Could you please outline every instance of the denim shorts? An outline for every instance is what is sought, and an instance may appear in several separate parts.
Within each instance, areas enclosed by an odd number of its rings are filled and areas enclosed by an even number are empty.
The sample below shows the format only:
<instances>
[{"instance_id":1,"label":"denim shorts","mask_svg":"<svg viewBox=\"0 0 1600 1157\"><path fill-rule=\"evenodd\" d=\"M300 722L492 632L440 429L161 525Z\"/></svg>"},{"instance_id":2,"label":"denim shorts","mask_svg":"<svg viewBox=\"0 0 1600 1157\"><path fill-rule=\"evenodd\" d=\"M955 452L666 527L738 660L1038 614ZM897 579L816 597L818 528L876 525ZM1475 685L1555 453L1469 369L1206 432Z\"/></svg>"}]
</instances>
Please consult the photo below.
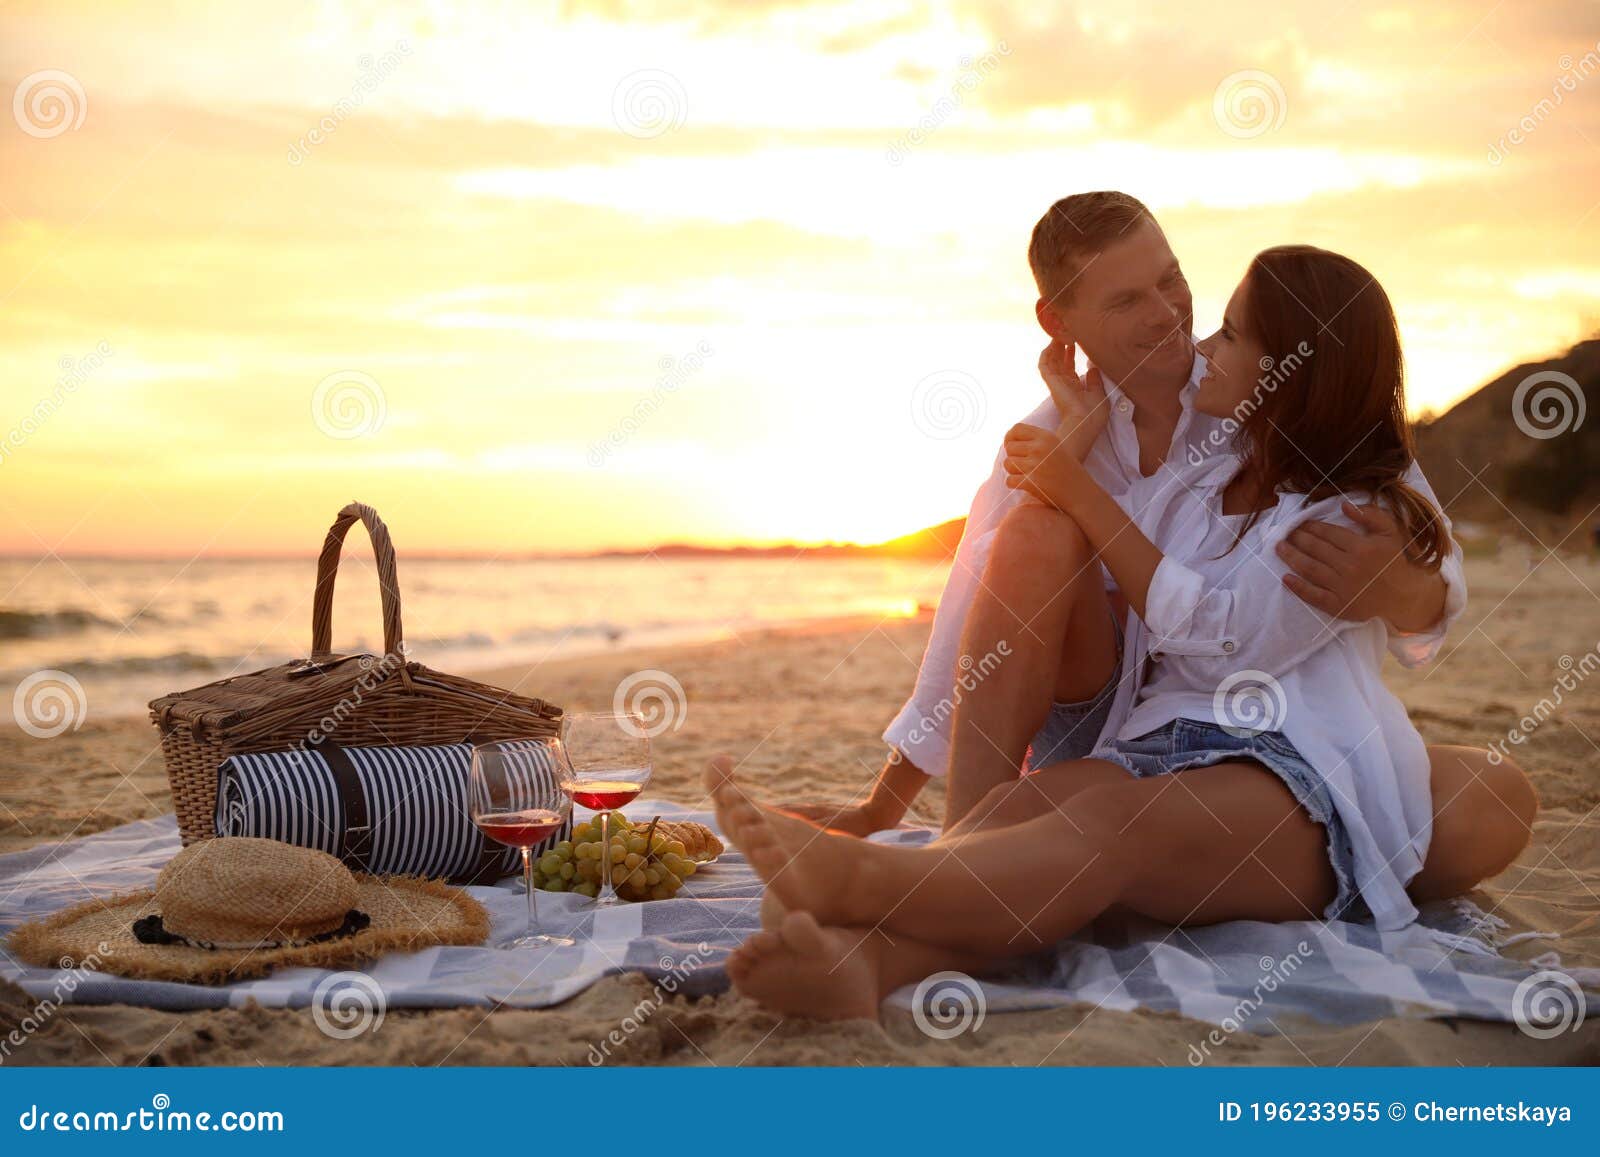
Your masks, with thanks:
<instances>
[{"instance_id":1,"label":"denim shorts","mask_svg":"<svg viewBox=\"0 0 1600 1157\"><path fill-rule=\"evenodd\" d=\"M1051 764L1089 757L1110 715L1120 678L1124 636L1122 621L1113 614L1118 650L1118 664L1102 689L1089 699L1073 702L1053 702L1049 716L1031 741L1024 766L1026 771L1034 771Z\"/></svg>"},{"instance_id":2,"label":"denim shorts","mask_svg":"<svg viewBox=\"0 0 1600 1157\"><path fill-rule=\"evenodd\" d=\"M1278 776L1314 821L1325 827L1328 856L1337 884L1335 899L1324 910L1325 919L1363 920L1370 915L1355 883L1354 851L1348 831L1336 808L1328 784L1281 732L1263 731L1234 733L1214 723L1179 719L1138 738L1113 741L1093 752L1091 757L1119 764L1136 777L1146 778L1239 760L1256 761Z\"/></svg>"}]
</instances>

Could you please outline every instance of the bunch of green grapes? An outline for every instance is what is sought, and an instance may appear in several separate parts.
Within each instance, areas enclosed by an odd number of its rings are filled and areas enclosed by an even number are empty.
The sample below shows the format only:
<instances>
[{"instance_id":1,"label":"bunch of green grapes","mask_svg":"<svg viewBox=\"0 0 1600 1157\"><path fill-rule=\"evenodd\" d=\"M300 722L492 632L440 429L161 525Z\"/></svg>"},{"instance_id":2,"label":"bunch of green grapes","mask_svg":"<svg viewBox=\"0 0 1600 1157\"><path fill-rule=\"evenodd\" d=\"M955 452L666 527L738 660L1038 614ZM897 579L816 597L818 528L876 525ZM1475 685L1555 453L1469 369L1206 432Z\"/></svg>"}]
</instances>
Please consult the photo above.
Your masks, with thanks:
<instances>
[{"instance_id":1,"label":"bunch of green grapes","mask_svg":"<svg viewBox=\"0 0 1600 1157\"><path fill-rule=\"evenodd\" d=\"M623 899L635 901L672 898L697 868L681 841L670 840L655 832L655 823L631 825L620 812L609 813L609 848L602 849L599 819L579 823L573 828L572 839L560 842L534 862L534 886L547 891L572 891L592 898L598 895L603 871L608 867L614 887Z\"/></svg>"}]
</instances>

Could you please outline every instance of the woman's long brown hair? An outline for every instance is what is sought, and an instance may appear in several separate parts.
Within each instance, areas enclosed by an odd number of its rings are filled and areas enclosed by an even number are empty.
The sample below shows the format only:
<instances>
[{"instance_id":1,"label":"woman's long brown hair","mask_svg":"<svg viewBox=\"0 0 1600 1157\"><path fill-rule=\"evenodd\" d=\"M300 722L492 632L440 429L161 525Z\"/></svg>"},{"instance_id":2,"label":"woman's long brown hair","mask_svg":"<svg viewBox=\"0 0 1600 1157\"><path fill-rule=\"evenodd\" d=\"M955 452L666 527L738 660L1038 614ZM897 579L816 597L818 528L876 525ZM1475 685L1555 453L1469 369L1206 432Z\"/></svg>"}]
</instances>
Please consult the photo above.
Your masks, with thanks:
<instances>
[{"instance_id":1,"label":"woman's long brown hair","mask_svg":"<svg viewBox=\"0 0 1600 1157\"><path fill-rule=\"evenodd\" d=\"M1258 494L1302 493L1315 500L1350 491L1369 491L1396 516L1408 541L1408 554L1421 565L1436 569L1450 549L1449 535L1435 507L1402 480L1415 455L1404 400L1402 351L1395 314L1385 291L1365 268L1347 257L1308 245L1274 247L1258 254L1247 271L1246 314L1240 323L1269 354L1249 413L1243 417L1235 442L1244 464L1240 473L1259 487Z\"/></svg>"}]
</instances>

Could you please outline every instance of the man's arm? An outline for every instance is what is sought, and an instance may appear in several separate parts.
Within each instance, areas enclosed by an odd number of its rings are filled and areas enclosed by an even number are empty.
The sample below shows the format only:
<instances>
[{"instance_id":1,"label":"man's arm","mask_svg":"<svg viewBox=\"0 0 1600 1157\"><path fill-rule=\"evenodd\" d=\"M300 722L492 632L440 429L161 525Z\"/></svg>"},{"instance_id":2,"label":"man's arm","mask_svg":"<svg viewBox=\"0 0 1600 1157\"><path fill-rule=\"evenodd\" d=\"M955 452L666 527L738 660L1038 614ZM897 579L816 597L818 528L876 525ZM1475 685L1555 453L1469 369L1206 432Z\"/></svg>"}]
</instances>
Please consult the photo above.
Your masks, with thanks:
<instances>
[{"instance_id":1,"label":"man's arm","mask_svg":"<svg viewBox=\"0 0 1600 1157\"><path fill-rule=\"evenodd\" d=\"M873 832L897 827L912 803L932 777L923 772L897 750L892 750L866 801L846 805L814 803L781 806L783 810L828 828L863 837Z\"/></svg>"},{"instance_id":2,"label":"man's arm","mask_svg":"<svg viewBox=\"0 0 1600 1157\"><path fill-rule=\"evenodd\" d=\"M1438 625L1446 606L1447 584L1439 568L1430 569L1413 562L1407 551L1408 541L1392 515L1378 506L1359 506L1346 502L1341 509L1357 525L1354 530L1326 522L1307 522L1294 531L1277 547L1281 558L1293 573L1284 579L1289 590L1309 605L1333 617L1358 622L1382 617L1398 633L1421 633Z\"/></svg>"}]
</instances>

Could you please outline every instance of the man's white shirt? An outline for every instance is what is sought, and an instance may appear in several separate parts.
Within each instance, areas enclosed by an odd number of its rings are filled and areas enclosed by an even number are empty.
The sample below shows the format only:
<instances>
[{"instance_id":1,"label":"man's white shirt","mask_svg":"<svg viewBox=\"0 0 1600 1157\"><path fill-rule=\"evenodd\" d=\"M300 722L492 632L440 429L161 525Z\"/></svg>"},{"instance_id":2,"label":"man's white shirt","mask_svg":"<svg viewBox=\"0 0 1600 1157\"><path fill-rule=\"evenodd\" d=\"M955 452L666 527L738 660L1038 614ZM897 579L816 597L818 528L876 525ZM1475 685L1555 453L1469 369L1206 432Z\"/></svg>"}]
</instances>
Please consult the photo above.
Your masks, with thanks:
<instances>
[{"instance_id":1,"label":"man's white shirt","mask_svg":"<svg viewBox=\"0 0 1600 1157\"><path fill-rule=\"evenodd\" d=\"M992 472L975 495L943 594L940 600L912 695L882 735L885 741L927 775L944 776L949 768L951 734L956 707L967 691L957 680L964 621L982 586L995 535L1007 513L1016 506L1039 502L1030 493L1007 487L1003 448L997 453ZM1107 425L1084 463L1093 477L1113 496L1120 497L1143 478L1132 402L1115 384L1106 381L1110 409ZM1211 458L1231 446L1233 424L1195 411L1193 403L1206 363L1197 355L1188 380L1179 392L1182 409L1166 459L1175 467ZM1465 585L1457 554L1442 570L1449 587L1445 614L1432 631L1414 635L1389 634L1389 651L1407 667L1425 664L1435 655L1449 628L1465 606ZM1052 432L1062 419L1053 400L1048 398L1023 421ZM1414 462L1406 480L1438 508L1435 495ZM987 671L982 656L973 655L972 667ZM974 676L963 668L961 682L971 686Z\"/></svg>"}]
</instances>

